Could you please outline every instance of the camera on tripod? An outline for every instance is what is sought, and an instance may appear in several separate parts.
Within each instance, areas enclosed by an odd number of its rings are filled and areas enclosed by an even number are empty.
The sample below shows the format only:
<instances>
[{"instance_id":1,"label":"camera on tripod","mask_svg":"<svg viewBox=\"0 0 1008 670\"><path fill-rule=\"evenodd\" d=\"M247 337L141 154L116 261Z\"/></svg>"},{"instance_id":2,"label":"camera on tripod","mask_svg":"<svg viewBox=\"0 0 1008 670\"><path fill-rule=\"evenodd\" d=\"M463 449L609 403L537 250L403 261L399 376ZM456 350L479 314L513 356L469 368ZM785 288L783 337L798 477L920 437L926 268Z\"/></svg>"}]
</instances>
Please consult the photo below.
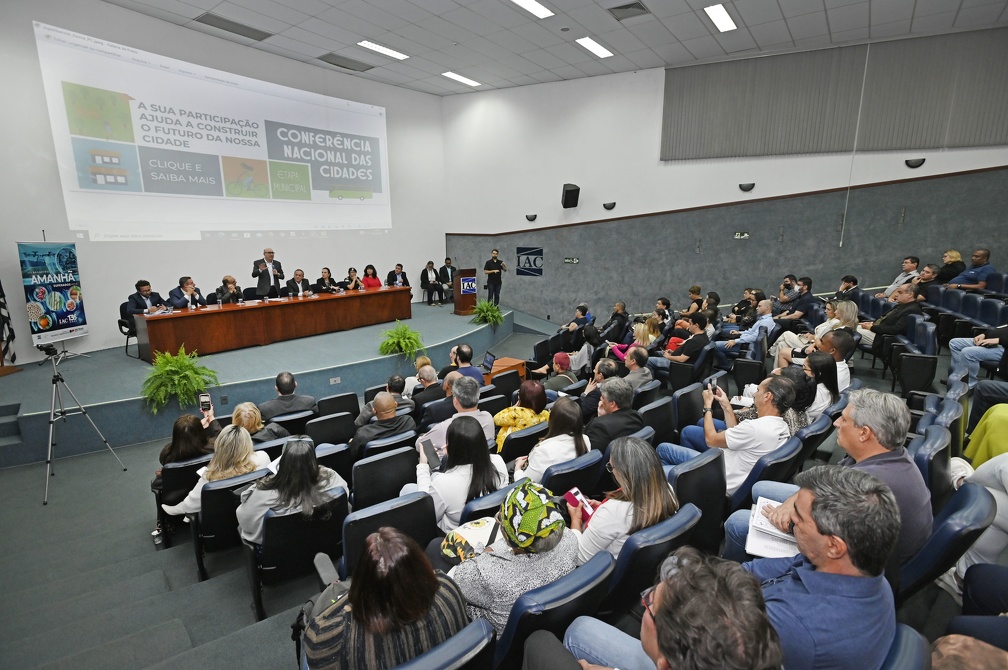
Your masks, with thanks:
<instances>
[{"instance_id":1,"label":"camera on tripod","mask_svg":"<svg viewBox=\"0 0 1008 670\"><path fill-rule=\"evenodd\" d=\"M51 344L40 344L35 347L44 353L47 357L55 356L59 353L55 346Z\"/></svg>"}]
</instances>

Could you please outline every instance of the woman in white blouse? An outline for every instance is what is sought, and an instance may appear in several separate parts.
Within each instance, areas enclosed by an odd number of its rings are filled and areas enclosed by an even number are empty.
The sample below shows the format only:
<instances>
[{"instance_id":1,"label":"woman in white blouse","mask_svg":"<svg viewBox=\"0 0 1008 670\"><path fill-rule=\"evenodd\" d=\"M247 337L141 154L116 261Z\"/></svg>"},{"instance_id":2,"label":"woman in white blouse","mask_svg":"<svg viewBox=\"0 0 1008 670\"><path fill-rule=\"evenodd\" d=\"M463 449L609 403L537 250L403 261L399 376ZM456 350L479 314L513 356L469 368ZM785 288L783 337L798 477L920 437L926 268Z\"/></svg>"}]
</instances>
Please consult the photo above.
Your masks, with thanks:
<instances>
[{"instance_id":1,"label":"woman in white blouse","mask_svg":"<svg viewBox=\"0 0 1008 670\"><path fill-rule=\"evenodd\" d=\"M591 447L589 439L583 435L583 420L579 404L572 397L566 396L558 399L554 404L549 417L547 435L532 450L529 456L515 459L514 482L526 477L539 484L547 468L552 465L566 462L585 454ZM553 492L559 495L564 492Z\"/></svg>"},{"instance_id":2,"label":"woman in white blouse","mask_svg":"<svg viewBox=\"0 0 1008 670\"><path fill-rule=\"evenodd\" d=\"M574 507L568 504L571 520L570 528L579 538L578 564L582 565L599 551L607 551L616 558L628 536L639 530L649 527L670 517L678 510L678 504L654 448L642 439L631 437L620 437L610 443L610 460L606 467L611 473L619 486L617 490L606 494L606 498L603 502L589 501L595 510L589 521L584 522L582 506Z\"/></svg>"}]
</instances>

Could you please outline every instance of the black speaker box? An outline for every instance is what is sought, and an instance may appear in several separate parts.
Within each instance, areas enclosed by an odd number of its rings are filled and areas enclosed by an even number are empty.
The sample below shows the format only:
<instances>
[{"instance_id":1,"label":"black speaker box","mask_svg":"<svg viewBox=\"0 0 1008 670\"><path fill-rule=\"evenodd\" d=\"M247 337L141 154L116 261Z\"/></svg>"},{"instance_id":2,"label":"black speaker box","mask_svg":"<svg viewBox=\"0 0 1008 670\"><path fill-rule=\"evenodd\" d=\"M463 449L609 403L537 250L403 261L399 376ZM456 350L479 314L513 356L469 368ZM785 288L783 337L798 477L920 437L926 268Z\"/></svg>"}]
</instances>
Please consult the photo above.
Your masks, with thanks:
<instances>
[{"instance_id":1,"label":"black speaker box","mask_svg":"<svg viewBox=\"0 0 1008 670\"><path fill-rule=\"evenodd\" d=\"M563 184L562 201L562 208L572 208L577 206L579 197L580 189L577 185L569 183Z\"/></svg>"}]
</instances>

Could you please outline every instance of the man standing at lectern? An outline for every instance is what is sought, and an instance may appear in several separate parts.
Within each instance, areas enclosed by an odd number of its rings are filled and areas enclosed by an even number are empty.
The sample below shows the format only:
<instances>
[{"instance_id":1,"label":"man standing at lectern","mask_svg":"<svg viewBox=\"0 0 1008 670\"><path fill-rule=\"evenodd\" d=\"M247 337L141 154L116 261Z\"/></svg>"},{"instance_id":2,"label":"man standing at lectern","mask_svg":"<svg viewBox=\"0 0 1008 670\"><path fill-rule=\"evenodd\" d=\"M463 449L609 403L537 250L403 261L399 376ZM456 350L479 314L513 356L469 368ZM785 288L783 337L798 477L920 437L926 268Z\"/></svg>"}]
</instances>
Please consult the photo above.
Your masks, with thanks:
<instances>
[{"instance_id":1,"label":"man standing at lectern","mask_svg":"<svg viewBox=\"0 0 1008 670\"><path fill-rule=\"evenodd\" d=\"M499 258L499 253L498 249L493 249L491 258L485 263L484 270L487 277L488 300L498 306L500 297L500 291L502 283L502 273L507 271L506 265Z\"/></svg>"},{"instance_id":2,"label":"man standing at lectern","mask_svg":"<svg viewBox=\"0 0 1008 670\"><path fill-rule=\"evenodd\" d=\"M258 279L256 294L260 299L268 297L279 297L279 291L284 275L280 262L274 259L274 251L270 248L264 248L263 253L264 257L254 262L252 277Z\"/></svg>"}]
</instances>

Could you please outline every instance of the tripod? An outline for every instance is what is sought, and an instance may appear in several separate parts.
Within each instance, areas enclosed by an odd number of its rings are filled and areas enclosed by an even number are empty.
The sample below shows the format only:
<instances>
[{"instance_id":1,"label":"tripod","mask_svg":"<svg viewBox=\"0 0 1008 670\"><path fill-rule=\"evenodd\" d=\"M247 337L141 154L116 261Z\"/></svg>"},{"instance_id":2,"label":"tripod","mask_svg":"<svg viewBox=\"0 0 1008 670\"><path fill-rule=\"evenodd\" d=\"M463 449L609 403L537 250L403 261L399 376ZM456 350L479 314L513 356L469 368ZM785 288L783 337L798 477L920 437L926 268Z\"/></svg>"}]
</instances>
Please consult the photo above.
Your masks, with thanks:
<instances>
[{"instance_id":1,"label":"tripod","mask_svg":"<svg viewBox=\"0 0 1008 670\"><path fill-rule=\"evenodd\" d=\"M66 417L82 413L87 419L96 433L123 468L123 472L127 469L80 402L57 370L57 364L64 357L51 345L39 346L46 355L52 366L52 392L51 407L49 417L49 441L47 457L47 473L43 505L47 505L48 499L49 478L56 475L51 465L54 457L55 435L55 423L57 418L62 418L66 423ZM61 385L77 405L77 410L67 410L64 405L60 389ZM59 401L59 411L55 408Z\"/></svg>"}]
</instances>

